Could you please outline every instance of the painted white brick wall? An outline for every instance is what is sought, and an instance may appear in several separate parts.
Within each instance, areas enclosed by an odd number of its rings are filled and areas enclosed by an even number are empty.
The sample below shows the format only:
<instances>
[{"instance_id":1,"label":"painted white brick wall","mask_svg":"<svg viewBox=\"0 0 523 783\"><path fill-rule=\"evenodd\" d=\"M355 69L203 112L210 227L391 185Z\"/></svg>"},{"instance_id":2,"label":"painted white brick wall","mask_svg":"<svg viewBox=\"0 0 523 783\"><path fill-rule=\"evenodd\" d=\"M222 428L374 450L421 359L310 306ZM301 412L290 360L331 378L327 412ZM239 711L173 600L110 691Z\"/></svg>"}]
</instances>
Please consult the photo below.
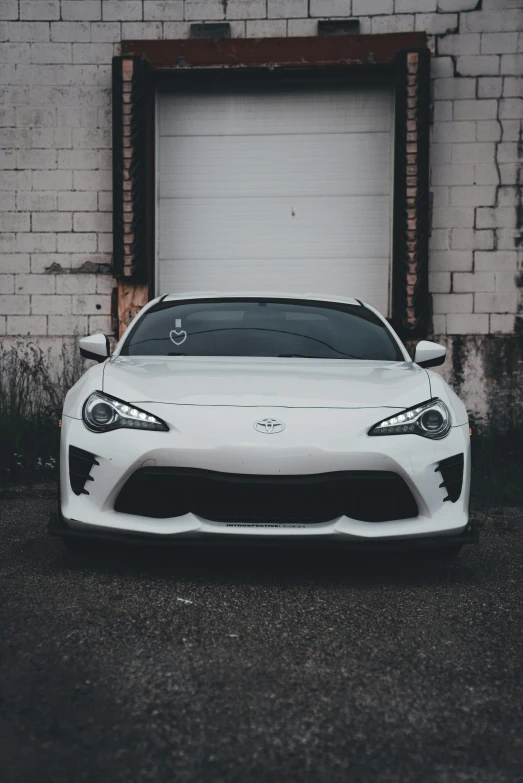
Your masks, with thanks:
<instances>
[{"instance_id":1,"label":"painted white brick wall","mask_svg":"<svg viewBox=\"0 0 523 783\"><path fill-rule=\"evenodd\" d=\"M430 262L430 284L433 295L435 332L442 334L512 333L522 308L517 281L521 279L523 239L521 181L523 133L523 12L514 1L484 0L482 10L475 10L478 0L1 0L0 5L0 61L2 65L0 123L0 335L59 338L89 329L109 331L111 286L111 118L110 114L111 60L123 38L167 38L188 36L190 22L230 20L233 37L316 35L318 19L358 17L363 34L421 30L428 32L433 53L433 116L431 158L431 185L434 201Z\"/></svg>"}]
</instances>

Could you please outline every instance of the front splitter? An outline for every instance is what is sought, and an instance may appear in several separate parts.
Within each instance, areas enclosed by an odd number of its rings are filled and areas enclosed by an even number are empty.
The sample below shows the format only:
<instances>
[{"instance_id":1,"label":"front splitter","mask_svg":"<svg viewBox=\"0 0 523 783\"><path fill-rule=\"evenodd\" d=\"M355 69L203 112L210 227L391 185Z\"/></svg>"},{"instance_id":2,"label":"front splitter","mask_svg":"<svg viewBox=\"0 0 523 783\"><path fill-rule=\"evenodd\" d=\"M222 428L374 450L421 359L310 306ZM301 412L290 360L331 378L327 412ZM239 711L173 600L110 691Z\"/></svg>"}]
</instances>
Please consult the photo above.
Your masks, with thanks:
<instances>
[{"instance_id":1,"label":"front splitter","mask_svg":"<svg viewBox=\"0 0 523 783\"><path fill-rule=\"evenodd\" d=\"M214 533L187 537L182 534L155 535L108 529L99 529L89 530L72 528L66 524L60 512L55 510L51 515L48 528L50 534L61 538L105 541L135 546L172 547L201 545L218 546L249 546L319 548L341 548L353 551L367 552L400 551L453 547L461 545L477 543L479 539L479 529L476 520L470 520L465 529L457 534L428 536L416 538L392 539L375 539L370 542L356 540L347 536L346 540L340 537L324 536L305 537L293 536L286 537L281 535L273 538L269 536L235 535Z\"/></svg>"}]
</instances>

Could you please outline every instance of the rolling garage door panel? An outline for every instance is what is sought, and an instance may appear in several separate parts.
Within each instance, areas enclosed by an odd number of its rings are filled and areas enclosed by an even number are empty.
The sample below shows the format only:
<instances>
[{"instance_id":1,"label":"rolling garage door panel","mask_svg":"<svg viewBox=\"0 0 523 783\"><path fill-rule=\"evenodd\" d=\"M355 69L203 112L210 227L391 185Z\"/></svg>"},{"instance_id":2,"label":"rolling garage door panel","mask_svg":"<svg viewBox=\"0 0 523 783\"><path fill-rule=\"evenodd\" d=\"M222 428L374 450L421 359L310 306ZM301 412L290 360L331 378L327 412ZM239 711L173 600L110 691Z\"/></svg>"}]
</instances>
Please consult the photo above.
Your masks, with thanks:
<instances>
[{"instance_id":1,"label":"rolling garage door panel","mask_svg":"<svg viewBox=\"0 0 523 783\"><path fill-rule=\"evenodd\" d=\"M388 312L390 265L392 93L388 88L266 89L238 93L166 92L159 95L157 293L197 290L263 290L312 292L359 296Z\"/></svg>"},{"instance_id":2,"label":"rolling garage door panel","mask_svg":"<svg viewBox=\"0 0 523 783\"><path fill-rule=\"evenodd\" d=\"M392 96L392 87L359 85L333 87L325 86L281 85L263 86L253 85L247 89L239 87L207 91L163 92L159 95L161 103L161 135L190 136L235 135L260 135L320 133L364 133L390 130L390 103Z\"/></svg>"},{"instance_id":3,"label":"rolling garage door panel","mask_svg":"<svg viewBox=\"0 0 523 783\"><path fill-rule=\"evenodd\" d=\"M278 137L264 136L167 137L160 140L160 159L163 163L159 184L161 199L179 198L182 192L184 198L211 196L221 198L228 197L293 196L297 197L314 196L389 195L390 183L383 180L383 171L388 169L390 161L390 134L378 132L372 134L372 156L369 160L369 138L364 134L331 134L283 135ZM195 170L194 161L199 164Z\"/></svg>"}]
</instances>

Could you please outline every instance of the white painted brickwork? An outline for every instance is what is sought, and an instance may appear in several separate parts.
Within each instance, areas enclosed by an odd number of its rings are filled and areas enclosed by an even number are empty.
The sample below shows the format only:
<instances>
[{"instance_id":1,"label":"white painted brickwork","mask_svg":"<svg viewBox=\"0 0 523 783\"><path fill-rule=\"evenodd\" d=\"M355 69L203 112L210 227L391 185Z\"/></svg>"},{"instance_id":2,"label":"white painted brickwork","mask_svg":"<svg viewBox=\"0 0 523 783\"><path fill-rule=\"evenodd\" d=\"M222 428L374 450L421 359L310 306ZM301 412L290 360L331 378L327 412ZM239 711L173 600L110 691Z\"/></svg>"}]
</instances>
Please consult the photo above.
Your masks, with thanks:
<instances>
[{"instance_id":1,"label":"white painted brickwork","mask_svg":"<svg viewBox=\"0 0 523 783\"><path fill-rule=\"evenodd\" d=\"M430 267L435 332L442 334L511 333L521 306L516 280L521 278L523 235L516 216L521 213L521 148L523 144L523 11L518 0L483 0L481 11L476 0L0 0L0 335L58 338L87 330L110 330L111 260L111 56L118 54L121 38L168 38L188 36L190 22L229 20L233 37L293 36L316 35L318 19L358 17L362 34L423 30L432 36L434 105L431 156L431 186L434 196Z\"/></svg>"}]
</instances>

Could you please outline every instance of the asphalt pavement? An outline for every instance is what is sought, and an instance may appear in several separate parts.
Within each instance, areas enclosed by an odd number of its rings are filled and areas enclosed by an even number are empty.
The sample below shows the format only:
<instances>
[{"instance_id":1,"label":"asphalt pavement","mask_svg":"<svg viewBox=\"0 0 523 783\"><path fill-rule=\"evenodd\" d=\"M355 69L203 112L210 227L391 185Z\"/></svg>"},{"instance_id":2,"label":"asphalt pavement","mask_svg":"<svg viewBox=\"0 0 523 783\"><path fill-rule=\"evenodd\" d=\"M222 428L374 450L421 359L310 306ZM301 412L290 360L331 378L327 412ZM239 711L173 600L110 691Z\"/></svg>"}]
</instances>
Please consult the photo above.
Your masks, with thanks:
<instances>
[{"instance_id":1,"label":"asphalt pavement","mask_svg":"<svg viewBox=\"0 0 523 783\"><path fill-rule=\"evenodd\" d=\"M47 536L46 526L52 498L25 498L0 501L0 779L5 783L117 781L321 783L376 781L406 783L523 782L523 509L489 509L476 513L483 525L480 545L467 547L451 565L433 566L415 557L351 555L337 551L188 549L167 551L121 550L78 558L68 554L59 541Z\"/></svg>"}]
</instances>

